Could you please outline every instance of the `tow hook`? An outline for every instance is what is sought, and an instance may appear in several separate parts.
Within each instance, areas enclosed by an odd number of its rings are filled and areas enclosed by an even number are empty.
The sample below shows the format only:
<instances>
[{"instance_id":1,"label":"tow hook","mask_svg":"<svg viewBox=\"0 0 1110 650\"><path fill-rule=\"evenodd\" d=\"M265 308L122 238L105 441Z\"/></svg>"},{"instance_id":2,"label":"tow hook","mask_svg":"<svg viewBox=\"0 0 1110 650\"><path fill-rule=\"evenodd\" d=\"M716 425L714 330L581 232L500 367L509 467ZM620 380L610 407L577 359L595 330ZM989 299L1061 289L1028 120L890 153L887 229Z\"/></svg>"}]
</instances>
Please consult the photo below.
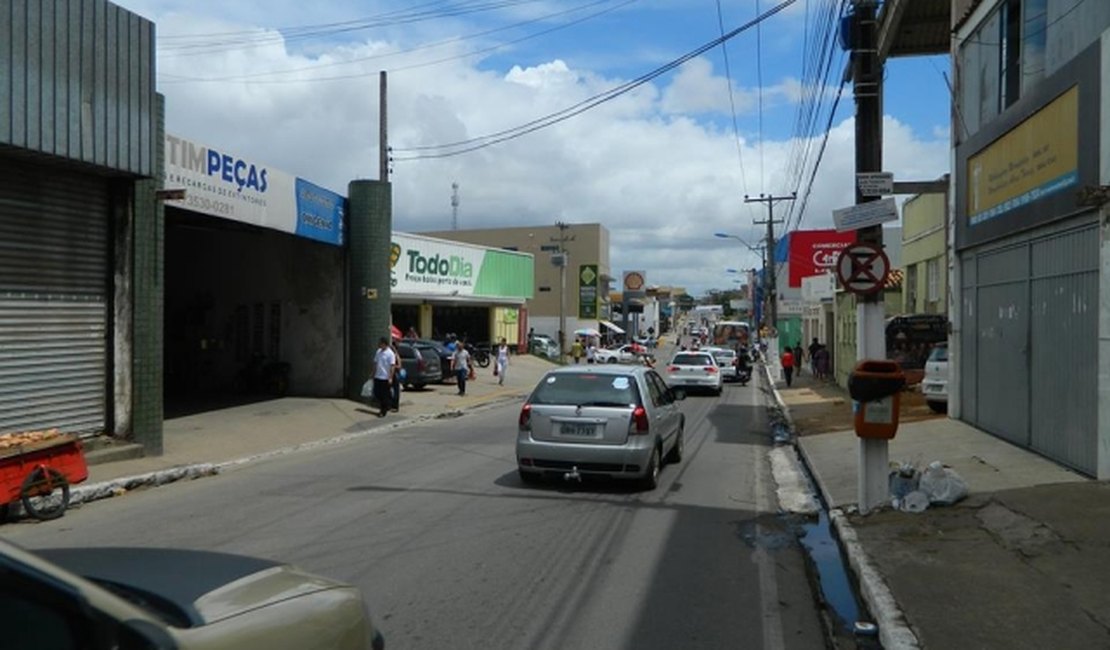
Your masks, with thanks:
<instances>
[{"instance_id":1,"label":"tow hook","mask_svg":"<svg viewBox=\"0 0 1110 650\"><path fill-rule=\"evenodd\" d=\"M577 466L573 466L571 471L564 473L563 478L566 481L573 481L581 484L581 476L578 471Z\"/></svg>"}]
</instances>

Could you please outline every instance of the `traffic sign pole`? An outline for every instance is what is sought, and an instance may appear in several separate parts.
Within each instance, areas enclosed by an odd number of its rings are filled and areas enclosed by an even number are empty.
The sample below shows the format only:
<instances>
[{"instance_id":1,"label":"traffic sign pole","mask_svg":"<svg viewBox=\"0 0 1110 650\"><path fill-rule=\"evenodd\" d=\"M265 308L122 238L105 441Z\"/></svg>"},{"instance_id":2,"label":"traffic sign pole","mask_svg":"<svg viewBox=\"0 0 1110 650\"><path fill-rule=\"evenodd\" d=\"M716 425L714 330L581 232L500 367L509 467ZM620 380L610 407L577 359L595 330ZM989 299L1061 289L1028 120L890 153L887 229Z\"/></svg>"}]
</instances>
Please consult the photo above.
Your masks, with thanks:
<instances>
[{"instance_id":1,"label":"traffic sign pole","mask_svg":"<svg viewBox=\"0 0 1110 650\"><path fill-rule=\"evenodd\" d=\"M882 171L882 96L883 62L878 53L878 25L875 0L853 0L852 33L853 89L856 103L855 126L856 174ZM866 513L888 501L889 453L887 439L860 438L858 445L858 479L857 484L858 506L861 513ZM876 292L859 298L857 304L857 359L885 359L884 302L881 288ZM882 225L873 225L857 231L857 243L872 245L882 250ZM855 203L860 204L876 199L864 196L857 183Z\"/></svg>"}]
</instances>

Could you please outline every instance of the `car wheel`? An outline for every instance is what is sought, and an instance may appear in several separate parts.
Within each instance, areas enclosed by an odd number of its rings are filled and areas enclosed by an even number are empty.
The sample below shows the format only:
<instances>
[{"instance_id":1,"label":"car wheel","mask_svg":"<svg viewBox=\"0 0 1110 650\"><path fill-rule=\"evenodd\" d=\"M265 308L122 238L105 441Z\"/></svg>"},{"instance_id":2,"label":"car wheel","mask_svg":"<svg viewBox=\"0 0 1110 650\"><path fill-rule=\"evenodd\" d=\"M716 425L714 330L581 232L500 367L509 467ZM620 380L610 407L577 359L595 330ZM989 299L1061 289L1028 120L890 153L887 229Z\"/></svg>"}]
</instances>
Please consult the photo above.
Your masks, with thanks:
<instances>
[{"instance_id":1,"label":"car wheel","mask_svg":"<svg viewBox=\"0 0 1110 650\"><path fill-rule=\"evenodd\" d=\"M540 483L542 480L542 475L535 473L523 471L518 469L519 476L522 482L529 485L534 485Z\"/></svg>"},{"instance_id":2,"label":"car wheel","mask_svg":"<svg viewBox=\"0 0 1110 650\"><path fill-rule=\"evenodd\" d=\"M658 482L660 469L660 453L657 446L652 452L647 469L641 483L643 489L648 491L653 490L658 486Z\"/></svg>"},{"instance_id":3,"label":"car wheel","mask_svg":"<svg viewBox=\"0 0 1110 650\"><path fill-rule=\"evenodd\" d=\"M722 393L723 388L721 386L717 386L714 392L715 396L719 397Z\"/></svg>"},{"instance_id":4,"label":"car wheel","mask_svg":"<svg viewBox=\"0 0 1110 650\"><path fill-rule=\"evenodd\" d=\"M617 363L617 359L614 357L612 357L608 359L607 363L613 364Z\"/></svg>"},{"instance_id":5,"label":"car wheel","mask_svg":"<svg viewBox=\"0 0 1110 650\"><path fill-rule=\"evenodd\" d=\"M681 462L684 451L684 426L681 425L676 435L676 439L674 445L669 452L666 458L666 462L669 464Z\"/></svg>"},{"instance_id":6,"label":"car wheel","mask_svg":"<svg viewBox=\"0 0 1110 650\"><path fill-rule=\"evenodd\" d=\"M423 383L417 383L419 384L414 384L413 383L412 388L416 390L424 390L427 384Z\"/></svg>"},{"instance_id":7,"label":"car wheel","mask_svg":"<svg viewBox=\"0 0 1110 650\"><path fill-rule=\"evenodd\" d=\"M931 401L931 400L926 403L932 411L936 413L946 413L947 409L947 402Z\"/></svg>"}]
</instances>

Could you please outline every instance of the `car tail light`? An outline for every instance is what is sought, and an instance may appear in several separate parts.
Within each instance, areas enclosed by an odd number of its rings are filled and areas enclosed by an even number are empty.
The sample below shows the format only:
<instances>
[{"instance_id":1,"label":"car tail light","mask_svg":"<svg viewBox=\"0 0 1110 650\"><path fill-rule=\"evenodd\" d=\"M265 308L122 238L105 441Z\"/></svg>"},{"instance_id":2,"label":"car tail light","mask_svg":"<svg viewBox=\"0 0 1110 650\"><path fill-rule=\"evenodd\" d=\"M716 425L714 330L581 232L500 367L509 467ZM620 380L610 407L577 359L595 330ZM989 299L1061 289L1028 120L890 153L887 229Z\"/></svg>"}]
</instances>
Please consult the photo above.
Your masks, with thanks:
<instances>
[{"instance_id":1,"label":"car tail light","mask_svg":"<svg viewBox=\"0 0 1110 650\"><path fill-rule=\"evenodd\" d=\"M519 429L522 431L531 431L531 412L532 408L531 404L525 404L522 408L519 417Z\"/></svg>"},{"instance_id":2,"label":"car tail light","mask_svg":"<svg viewBox=\"0 0 1110 650\"><path fill-rule=\"evenodd\" d=\"M629 429L629 435L646 434L649 432L649 422L646 410L643 406L637 406L632 413Z\"/></svg>"},{"instance_id":3,"label":"car tail light","mask_svg":"<svg viewBox=\"0 0 1110 650\"><path fill-rule=\"evenodd\" d=\"M672 373L677 372L679 371L679 367L675 365L672 365L668 366L667 370Z\"/></svg>"},{"instance_id":4,"label":"car tail light","mask_svg":"<svg viewBox=\"0 0 1110 650\"><path fill-rule=\"evenodd\" d=\"M715 374L718 372L718 368L713 366L708 366L704 369L707 373L708 374Z\"/></svg>"},{"instance_id":5,"label":"car tail light","mask_svg":"<svg viewBox=\"0 0 1110 650\"><path fill-rule=\"evenodd\" d=\"M426 360L422 357L421 356L418 360L417 365L417 370L420 371L424 371L426 368Z\"/></svg>"}]
</instances>

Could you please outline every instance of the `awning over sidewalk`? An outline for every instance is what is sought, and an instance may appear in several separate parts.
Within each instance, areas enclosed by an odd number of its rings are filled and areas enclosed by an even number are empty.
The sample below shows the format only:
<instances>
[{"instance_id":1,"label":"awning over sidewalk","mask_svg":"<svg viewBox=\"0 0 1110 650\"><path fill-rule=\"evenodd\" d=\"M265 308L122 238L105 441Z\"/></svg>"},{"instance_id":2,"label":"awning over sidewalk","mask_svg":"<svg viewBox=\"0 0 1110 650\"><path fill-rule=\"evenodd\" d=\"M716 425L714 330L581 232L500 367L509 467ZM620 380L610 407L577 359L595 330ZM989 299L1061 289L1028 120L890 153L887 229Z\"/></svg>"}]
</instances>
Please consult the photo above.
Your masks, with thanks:
<instances>
[{"instance_id":1,"label":"awning over sidewalk","mask_svg":"<svg viewBox=\"0 0 1110 650\"><path fill-rule=\"evenodd\" d=\"M605 320L599 320L599 322L602 326L607 328L613 331L618 334L623 334L626 332L624 330L613 323L609 321Z\"/></svg>"}]
</instances>

